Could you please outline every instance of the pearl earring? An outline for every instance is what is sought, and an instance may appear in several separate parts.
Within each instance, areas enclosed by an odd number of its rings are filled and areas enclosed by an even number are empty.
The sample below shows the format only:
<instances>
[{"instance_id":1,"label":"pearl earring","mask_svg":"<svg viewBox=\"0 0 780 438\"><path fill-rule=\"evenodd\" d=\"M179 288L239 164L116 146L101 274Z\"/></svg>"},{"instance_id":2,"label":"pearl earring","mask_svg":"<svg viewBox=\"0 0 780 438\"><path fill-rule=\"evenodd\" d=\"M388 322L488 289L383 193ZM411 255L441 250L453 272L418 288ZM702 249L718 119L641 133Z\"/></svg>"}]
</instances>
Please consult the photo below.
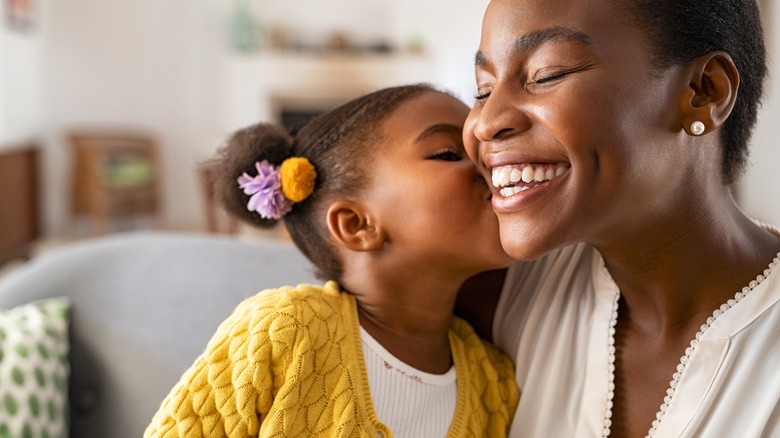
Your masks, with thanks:
<instances>
[{"instance_id":1,"label":"pearl earring","mask_svg":"<svg viewBox=\"0 0 780 438\"><path fill-rule=\"evenodd\" d=\"M693 135L698 136L702 135L705 131L705 126L703 122L700 121L696 121L691 124L690 128Z\"/></svg>"}]
</instances>

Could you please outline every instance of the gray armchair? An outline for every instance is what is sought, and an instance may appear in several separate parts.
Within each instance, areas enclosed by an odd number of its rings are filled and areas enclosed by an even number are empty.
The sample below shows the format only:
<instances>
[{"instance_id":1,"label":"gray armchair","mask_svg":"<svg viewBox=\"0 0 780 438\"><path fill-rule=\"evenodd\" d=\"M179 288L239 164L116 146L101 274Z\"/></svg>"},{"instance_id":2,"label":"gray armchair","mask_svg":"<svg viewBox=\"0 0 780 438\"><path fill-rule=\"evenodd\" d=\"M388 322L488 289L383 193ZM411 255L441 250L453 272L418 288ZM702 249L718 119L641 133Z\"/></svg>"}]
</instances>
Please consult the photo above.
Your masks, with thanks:
<instances>
[{"instance_id":1,"label":"gray armchair","mask_svg":"<svg viewBox=\"0 0 780 438\"><path fill-rule=\"evenodd\" d=\"M30 261L0 280L0 308L6 309L45 297L66 296L72 300L70 334L71 350L69 355L71 370L69 383L71 436L80 438L103 437L123 438L140 436L166 394L203 349L220 322L227 317L241 300L265 288L315 281L310 263L289 243L272 241L244 240L224 236L154 232L137 232L91 239L56 249Z\"/></svg>"}]
</instances>

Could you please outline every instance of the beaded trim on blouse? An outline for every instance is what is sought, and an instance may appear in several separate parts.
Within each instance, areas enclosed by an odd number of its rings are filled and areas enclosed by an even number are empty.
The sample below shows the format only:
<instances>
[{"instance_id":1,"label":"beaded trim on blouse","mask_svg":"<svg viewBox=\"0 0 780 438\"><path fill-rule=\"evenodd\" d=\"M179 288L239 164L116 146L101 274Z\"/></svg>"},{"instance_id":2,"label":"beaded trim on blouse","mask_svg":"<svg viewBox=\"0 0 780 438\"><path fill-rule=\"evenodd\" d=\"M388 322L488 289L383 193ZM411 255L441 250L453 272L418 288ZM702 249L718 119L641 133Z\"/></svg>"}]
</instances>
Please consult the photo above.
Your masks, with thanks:
<instances>
[{"instance_id":1,"label":"beaded trim on blouse","mask_svg":"<svg viewBox=\"0 0 780 438\"><path fill-rule=\"evenodd\" d=\"M780 251L765 270L733 297L716 309L701 327L681 358L667 390L666 395L645 438L652 438L656 431L671 402L680 379L693 352L704 334L719 317L739 302L767 278L771 272L780 262ZM606 438L611 434L612 412L615 386L614 382L615 376L615 328L618 316L618 305L620 294L616 293L614 299L608 333L608 387L607 400L602 433L602 437Z\"/></svg>"}]
</instances>

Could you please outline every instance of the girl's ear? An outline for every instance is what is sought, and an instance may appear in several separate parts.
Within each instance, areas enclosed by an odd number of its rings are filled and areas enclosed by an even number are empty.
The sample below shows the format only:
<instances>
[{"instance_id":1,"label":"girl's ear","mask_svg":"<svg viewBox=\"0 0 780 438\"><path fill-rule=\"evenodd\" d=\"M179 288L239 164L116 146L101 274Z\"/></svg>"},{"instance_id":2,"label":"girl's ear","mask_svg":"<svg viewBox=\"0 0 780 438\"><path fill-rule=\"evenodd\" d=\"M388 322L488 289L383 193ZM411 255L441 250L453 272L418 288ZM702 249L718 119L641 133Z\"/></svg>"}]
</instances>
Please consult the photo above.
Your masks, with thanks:
<instances>
[{"instance_id":1,"label":"girl's ear","mask_svg":"<svg viewBox=\"0 0 780 438\"><path fill-rule=\"evenodd\" d=\"M330 233L341 246L353 251L375 251L381 249L387 239L386 234L364 205L349 200L339 200L332 203L328 209L326 219Z\"/></svg>"},{"instance_id":2,"label":"girl's ear","mask_svg":"<svg viewBox=\"0 0 780 438\"><path fill-rule=\"evenodd\" d=\"M739 74L731 57L726 52L718 51L697 58L688 64L689 84L686 92L680 102L681 120L684 130L691 135L700 135L712 132L721 126L729 116L735 104L740 79ZM696 132L692 125L698 121L704 124L704 132Z\"/></svg>"}]
</instances>

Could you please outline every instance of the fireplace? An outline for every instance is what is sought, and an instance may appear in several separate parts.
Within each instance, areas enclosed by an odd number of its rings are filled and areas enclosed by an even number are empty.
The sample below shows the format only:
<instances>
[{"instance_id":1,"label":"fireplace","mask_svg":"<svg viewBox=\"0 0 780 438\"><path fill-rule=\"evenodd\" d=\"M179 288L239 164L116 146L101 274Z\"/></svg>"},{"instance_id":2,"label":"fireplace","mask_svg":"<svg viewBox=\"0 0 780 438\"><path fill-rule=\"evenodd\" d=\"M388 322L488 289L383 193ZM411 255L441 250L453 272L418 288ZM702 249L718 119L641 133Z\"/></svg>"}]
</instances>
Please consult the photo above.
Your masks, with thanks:
<instances>
[{"instance_id":1,"label":"fireplace","mask_svg":"<svg viewBox=\"0 0 780 438\"><path fill-rule=\"evenodd\" d=\"M344 103L351 99L353 95L338 97L320 98L316 98L301 96L279 95L275 95L270 98L270 106L273 122L285 127L290 133L294 135L312 118Z\"/></svg>"},{"instance_id":2,"label":"fireplace","mask_svg":"<svg viewBox=\"0 0 780 438\"><path fill-rule=\"evenodd\" d=\"M361 95L384 87L410 83L431 81L433 68L432 59L422 55L398 54L337 54L325 55L263 51L256 54L232 57L226 64L223 79L224 87L221 130L224 134L261 121L280 123L295 131L313 116Z\"/></svg>"}]
</instances>

